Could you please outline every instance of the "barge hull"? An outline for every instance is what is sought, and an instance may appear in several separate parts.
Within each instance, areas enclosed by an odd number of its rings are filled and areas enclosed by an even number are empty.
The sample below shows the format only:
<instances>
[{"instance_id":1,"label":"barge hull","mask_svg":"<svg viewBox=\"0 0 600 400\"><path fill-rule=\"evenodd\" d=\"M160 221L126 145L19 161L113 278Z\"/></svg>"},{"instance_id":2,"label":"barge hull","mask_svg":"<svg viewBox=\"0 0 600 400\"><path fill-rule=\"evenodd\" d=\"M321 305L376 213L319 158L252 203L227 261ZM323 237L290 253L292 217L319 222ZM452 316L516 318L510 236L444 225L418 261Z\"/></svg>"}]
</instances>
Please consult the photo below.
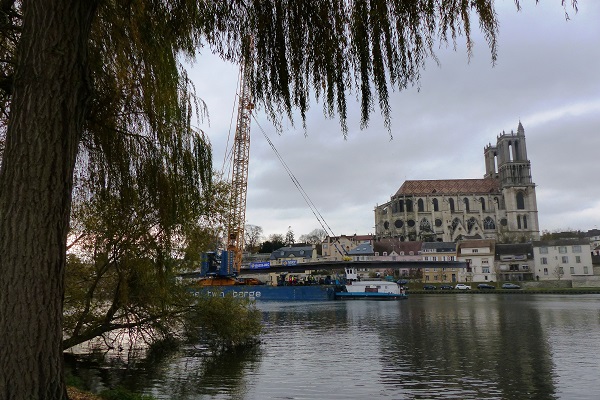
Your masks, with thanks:
<instances>
[{"instance_id":1,"label":"barge hull","mask_svg":"<svg viewBox=\"0 0 600 400\"><path fill-rule=\"evenodd\" d=\"M195 289L194 292L200 295L216 296L223 297L230 294L235 297L244 298L259 301L326 301L335 299L334 285L282 286L254 285L235 285L233 286L207 286Z\"/></svg>"}]
</instances>

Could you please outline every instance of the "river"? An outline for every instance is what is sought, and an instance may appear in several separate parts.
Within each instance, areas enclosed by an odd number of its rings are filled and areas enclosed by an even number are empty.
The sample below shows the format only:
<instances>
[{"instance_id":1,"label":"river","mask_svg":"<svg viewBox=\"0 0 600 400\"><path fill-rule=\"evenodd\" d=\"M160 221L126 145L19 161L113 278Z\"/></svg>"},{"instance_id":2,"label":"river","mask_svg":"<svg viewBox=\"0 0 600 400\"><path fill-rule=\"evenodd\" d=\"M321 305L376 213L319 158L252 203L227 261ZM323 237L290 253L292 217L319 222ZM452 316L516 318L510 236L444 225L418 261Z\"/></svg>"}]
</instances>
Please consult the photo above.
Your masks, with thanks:
<instances>
[{"instance_id":1,"label":"river","mask_svg":"<svg viewBox=\"0 0 600 400\"><path fill-rule=\"evenodd\" d=\"M253 350L212 359L204 357L201 349L188 347L166 356L126 363L113 358L102 368L79 364L75 372L96 389L118 384L160 399L196 400L201 399L578 399L600 399L600 295L461 294L415 295L404 301L340 301L305 303L258 303L264 314L265 332L260 346Z\"/></svg>"}]
</instances>

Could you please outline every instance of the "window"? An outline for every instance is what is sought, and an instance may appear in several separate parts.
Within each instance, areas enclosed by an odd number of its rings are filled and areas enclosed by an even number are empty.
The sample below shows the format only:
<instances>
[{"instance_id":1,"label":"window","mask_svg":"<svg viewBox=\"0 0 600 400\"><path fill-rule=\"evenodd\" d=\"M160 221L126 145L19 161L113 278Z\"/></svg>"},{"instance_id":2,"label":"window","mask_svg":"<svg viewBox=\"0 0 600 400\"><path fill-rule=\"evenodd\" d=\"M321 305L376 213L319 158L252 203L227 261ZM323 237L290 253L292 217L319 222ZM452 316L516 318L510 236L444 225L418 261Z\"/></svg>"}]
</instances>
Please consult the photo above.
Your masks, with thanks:
<instances>
[{"instance_id":1,"label":"window","mask_svg":"<svg viewBox=\"0 0 600 400\"><path fill-rule=\"evenodd\" d=\"M547 265L548 263L548 261L546 257L541 257L540 261L542 265Z\"/></svg>"},{"instance_id":2,"label":"window","mask_svg":"<svg viewBox=\"0 0 600 400\"><path fill-rule=\"evenodd\" d=\"M568 262L568 256L563 256L561 257L561 261L563 264L567 264Z\"/></svg>"},{"instance_id":3,"label":"window","mask_svg":"<svg viewBox=\"0 0 600 400\"><path fill-rule=\"evenodd\" d=\"M585 265L583 269L584 273L584 274L588 274L588 267L586 266Z\"/></svg>"},{"instance_id":4,"label":"window","mask_svg":"<svg viewBox=\"0 0 600 400\"><path fill-rule=\"evenodd\" d=\"M539 250L541 254L547 254L548 252L548 248L546 247L540 247L540 250Z\"/></svg>"},{"instance_id":5,"label":"window","mask_svg":"<svg viewBox=\"0 0 600 400\"><path fill-rule=\"evenodd\" d=\"M581 263L581 256L577 256L575 257L576 259L576 263Z\"/></svg>"},{"instance_id":6,"label":"window","mask_svg":"<svg viewBox=\"0 0 600 400\"><path fill-rule=\"evenodd\" d=\"M413 205L411 200L406 200L406 211L409 212L413 212Z\"/></svg>"},{"instance_id":7,"label":"window","mask_svg":"<svg viewBox=\"0 0 600 400\"><path fill-rule=\"evenodd\" d=\"M563 267L559 267L559 274L562 274L560 275L564 274L564 268Z\"/></svg>"},{"instance_id":8,"label":"window","mask_svg":"<svg viewBox=\"0 0 600 400\"><path fill-rule=\"evenodd\" d=\"M383 252L383 256L388 256L388 253L387 252Z\"/></svg>"},{"instance_id":9,"label":"window","mask_svg":"<svg viewBox=\"0 0 600 400\"><path fill-rule=\"evenodd\" d=\"M482 262L482 264L488 264L488 260L487 259L483 259Z\"/></svg>"},{"instance_id":10,"label":"window","mask_svg":"<svg viewBox=\"0 0 600 400\"><path fill-rule=\"evenodd\" d=\"M463 200L465 207L465 211L467 212L471 211L469 209L469 202L468 198L465 197Z\"/></svg>"},{"instance_id":11,"label":"window","mask_svg":"<svg viewBox=\"0 0 600 400\"><path fill-rule=\"evenodd\" d=\"M471 217L467 222L467 227L468 231L471 231L472 229L477 223L476 219L473 217Z\"/></svg>"},{"instance_id":12,"label":"window","mask_svg":"<svg viewBox=\"0 0 600 400\"><path fill-rule=\"evenodd\" d=\"M450 198L449 200L448 198L449 208L450 206L450 211L455 211L454 199Z\"/></svg>"},{"instance_id":13,"label":"window","mask_svg":"<svg viewBox=\"0 0 600 400\"><path fill-rule=\"evenodd\" d=\"M525 209L524 198L522 191L516 194L517 209L521 210Z\"/></svg>"},{"instance_id":14,"label":"window","mask_svg":"<svg viewBox=\"0 0 600 400\"><path fill-rule=\"evenodd\" d=\"M418 213L419 212L424 212L424 203L422 199L419 199L417 202Z\"/></svg>"},{"instance_id":15,"label":"window","mask_svg":"<svg viewBox=\"0 0 600 400\"><path fill-rule=\"evenodd\" d=\"M482 196L480 199L480 200L482 211L484 211L485 213L486 208L485 204L485 200Z\"/></svg>"},{"instance_id":16,"label":"window","mask_svg":"<svg viewBox=\"0 0 600 400\"><path fill-rule=\"evenodd\" d=\"M496 227L494 221L491 217L490 218L489 216L485 218L483 222L484 226L484 229L495 229Z\"/></svg>"},{"instance_id":17,"label":"window","mask_svg":"<svg viewBox=\"0 0 600 400\"><path fill-rule=\"evenodd\" d=\"M521 217L519 214L517 217L517 229L521 229Z\"/></svg>"},{"instance_id":18,"label":"window","mask_svg":"<svg viewBox=\"0 0 600 400\"><path fill-rule=\"evenodd\" d=\"M544 268L544 275L548 275L548 268Z\"/></svg>"},{"instance_id":19,"label":"window","mask_svg":"<svg viewBox=\"0 0 600 400\"><path fill-rule=\"evenodd\" d=\"M479 249L472 249L472 253L478 253Z\"/></svg>"},{"instance_id":20,"label":"window","mask_svg":"<svg viewBox=\"0 0 600 400\"><path fill-rule=\"evenodd\" d=\"M570 274L575 274L575 268L574 267L570 267Z\"/></svg>"},{"instance_id":21,"label":"window","mask_svg":"<svg viewBox=\"0 0 600 400\"><path fill-rule=\"evenodd\" d=\"M472 262L472 259L466 259L465 262L469 264L473 263Z\"/></svg>"},{"instance_id":22,"label":"window","mask_svg":"<svg viewBox=\"0 0 600 400\"><path fill-rule=\"evenodd\" d=\"M485 273L490 273L490 268L488 267L484 267L486 266L482 267L482 272Z\"/></svg>"},{"instance_id":23,"label":"window","mask_svg":"<svg viewBox=\"0 0 600 400\"><path fill-rule=\"evenodd\" d=\"M523 225L524 229L527 229L528 227L527 220L527 216L523 216Z\"/></svg>"},{"instance_id":24,"label":"window","mask_svg":"<svg viewBox=\"0 0 600 400\"><path fill-rule=\"evenodd\" d=\"M439 211L439 206L438 201L435 197L432 201L434 211L436 212Z\"/></svg>"},{"instance_id":25,"label":"window","mask_svg":"<svg viewBox=\"0 0 600 400\"><path fill-rule=\"evenodd\" d=\"M567 253L567 249L566 246L559 246L559 253L563 254Z\"/></svg>"},{"instance_id":26,"label":"window","mask_svg":"<svg viewBox=\"0 0 600 400\"><path fill-rule=\"evenodd\" d=\"M576 253L580 253L581 251L581 246L579 245L576 245L572 246L572 252Z\"/></svg>"}]
</instances>

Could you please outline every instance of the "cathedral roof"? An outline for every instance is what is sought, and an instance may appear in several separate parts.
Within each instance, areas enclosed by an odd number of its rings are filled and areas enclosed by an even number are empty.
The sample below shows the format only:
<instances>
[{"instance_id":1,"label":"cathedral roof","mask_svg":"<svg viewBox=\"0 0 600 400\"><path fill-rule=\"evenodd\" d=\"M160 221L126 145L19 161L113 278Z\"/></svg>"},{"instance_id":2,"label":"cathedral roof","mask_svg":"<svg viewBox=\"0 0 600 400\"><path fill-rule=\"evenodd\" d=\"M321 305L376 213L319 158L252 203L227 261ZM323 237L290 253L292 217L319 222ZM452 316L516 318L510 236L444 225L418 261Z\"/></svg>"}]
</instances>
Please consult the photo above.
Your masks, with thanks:
<instances>
[{"instance_id":1,"label":"cathedral roof","mask_svg":"<svg viewBox=\"0 0 600 400\"><path fill-rule=\"evenodd\" d=\"M478 194L501 193L499 181L491 178L485 178L483 179L462 179L440 180L411 180L405 181L398 191L396 192L395 196L410 195L429 195L433 194L442 195L471 194Z\"/></svg>"}]
</instances>

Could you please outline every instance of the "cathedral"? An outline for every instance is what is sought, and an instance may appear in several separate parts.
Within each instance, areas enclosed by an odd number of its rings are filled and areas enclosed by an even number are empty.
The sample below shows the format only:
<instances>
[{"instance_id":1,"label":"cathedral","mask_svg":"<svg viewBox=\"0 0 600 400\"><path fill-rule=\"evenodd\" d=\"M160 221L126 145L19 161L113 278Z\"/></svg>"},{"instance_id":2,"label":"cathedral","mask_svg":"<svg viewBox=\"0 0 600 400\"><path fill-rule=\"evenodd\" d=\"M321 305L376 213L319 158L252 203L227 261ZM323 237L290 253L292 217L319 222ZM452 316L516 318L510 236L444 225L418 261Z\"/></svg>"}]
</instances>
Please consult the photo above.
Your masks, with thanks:
<instances>
[{"instance_id":1,"label":"cathedral","mask_svg":"<svg viewBox=\"0 0 600 400\"><path fill-rule=\"evenodd\" d=\"M489 145L484 148L485 174L482 179L418 180L406 180L389 201L375 208L375 218L376 238L395 237L403 241L432 241L453 242L466 239L494 239L504 242L539 240L538 214L535 187L531 175L531 166L527 156L524 129L520 121L516 133L503 133L498 136L496 145Z\"/></svg>"}]
</instances>

